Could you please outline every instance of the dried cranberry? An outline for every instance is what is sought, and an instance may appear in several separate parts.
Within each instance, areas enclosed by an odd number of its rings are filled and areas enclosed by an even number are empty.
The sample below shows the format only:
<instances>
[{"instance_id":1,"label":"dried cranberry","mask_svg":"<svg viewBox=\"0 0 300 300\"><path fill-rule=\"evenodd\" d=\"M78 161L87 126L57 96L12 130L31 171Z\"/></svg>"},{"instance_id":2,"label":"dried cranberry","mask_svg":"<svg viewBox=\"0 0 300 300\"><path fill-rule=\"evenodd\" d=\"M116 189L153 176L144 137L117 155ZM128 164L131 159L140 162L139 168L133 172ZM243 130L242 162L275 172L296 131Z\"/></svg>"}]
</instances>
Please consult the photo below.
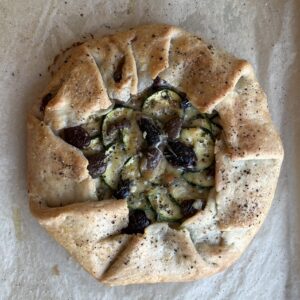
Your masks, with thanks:
<instances>
[{"instance_id":1,"label":"dried cranberry","mask_svg":"<svg viewBox=\"0 0 300 300\"><path fill-rule=\"evenodd\" d=\"M197 158L195 153L192 147L190 147L179 141L169 141L165 149L164 154L166 158L170 164L176 167L181 167L187 169L193 168L196 164Z\"/></svg>"},{"instance_id":2,"label":"dried cranberry","mask_svg":"<svg viewBox=\"0 0 300 300\"><path fill-rule=\"evenodd\" d=\"M118 199L123 199L127 198L130 194L130 188L131 184L130 180L120 180L118 184L117 190L114 193L114 197Z\"/></svg>"},{"instance_id":3,"label":"dried cranberry","mask_svg":"<svg viewBox=\"0 0 300 300\"><path fill-rule=\"evenodd\" d=\"M164 80L157 76L154 80L152 85L152 89L156 91L157 91L169 86L169 84Z\"/></svg>"},{"instance_id":4,"label":"dried cranberry","mask_svg":"<svg viewBox=\"0 0 300 300\"><path fill-rule=\"evenodd\" d=\"M129 223L127 227L122 230L122 233L130 234L139 233L144 233L144 229L151 224L150 220L147 218L145 212L141 210L133 210L135 211L131 211L129 215Z\"/></svg>"},{"instance_id":5,"label":"dried cranberry","mask_svg":"<svg viewBox=\"0 0 300 300\"><path fill-rule=\"evenodd\" d=\"M181 203L181 212L184 218L190 217L196 214L197 212L197 211L193 206L195 200L186 200Z\"/></svg>"},{"instance_id":6,"label":"dried cranberry","mask_svg":"<svg viewBox=\"0 0 300 300\"><path fill-rule=\"evenodd\" d=\"M148 148L144 154L146 159L147 159L147 169L155 169L161 160L162 158L162 154L160 150L156 148Z\"/></svg>"},{"instance_id":7,"label":"dried cranberry","mask_svg":"<svg viewBox=\"0 0 300 300\"><path fill-rule=\"evenodd\" d=\"M50 101L53 97L52 93L49 93L45 95L42 99L40 107L40 111L43 112L44 112L46 107Z\"/></svg>"},{"instance_id":8,"label":"dried cranberry","mask_svg":"<svg viewBox=\"0 0 300 300\"><path fill-rule=\"evenodd\" d=\"M87 168L92 178L96 178L103 174L105 172L107 165L106 161L105 160L105 154L103 153L97 153L87 157L89 163Z\"/></svg>"},{"instance_id":9,"label":"dried cranberry","mask_svg":"<svg viewBox=\"0 0 300 300\"><path fill-rule=\"evenodd\" d=\"M83 128L80 126L77 126L73 127L65 128L63 134L64 140L68 143L80 149L82 149L86 147L90 144L91 138L87 131Z\"/></svg>"},{"instance_id":10,"label":"dried cranberry","mask_svg":"<svg viewBox=\"0 0 300 300\"><path fill-rule=\"evenodd\" d=\"M161 134L160 129L156 126L152 120L148 118L143 117L137 121L140 128L143 133L143 136L145 133L145 138L149 146L156 145L159 143L161 138L160 139Z\"/></svg>"},{"instance_id":11,"label":"dried cranberry","mask_svg":"<svg viewBox=\"0 0 300 300\"><path fill-rule=\"evenodd\" d=\"M166 122L164 126L164 130L167 134L169 139L174 139L178 138L181 130L182 124L182 120L179 116L175 115L173 117Z\"/></svg>"}]
</instances>

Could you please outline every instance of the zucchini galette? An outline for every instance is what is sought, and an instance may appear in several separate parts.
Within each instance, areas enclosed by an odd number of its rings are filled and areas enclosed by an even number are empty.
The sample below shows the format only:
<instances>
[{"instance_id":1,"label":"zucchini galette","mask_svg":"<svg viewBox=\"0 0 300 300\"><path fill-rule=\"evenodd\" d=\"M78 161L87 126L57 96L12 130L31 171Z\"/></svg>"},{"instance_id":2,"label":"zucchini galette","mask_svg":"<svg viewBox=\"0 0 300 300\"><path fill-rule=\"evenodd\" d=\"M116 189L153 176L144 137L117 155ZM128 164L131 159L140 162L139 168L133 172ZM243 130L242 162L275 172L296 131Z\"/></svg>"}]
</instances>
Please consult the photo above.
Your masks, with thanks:
<instances>
[{"instance_id":1,"label":"zucchini galette","mask_svg":"<svg viewBox=\"0 0 300 300\"><path fill-rule=\"evenodd\" d=\"M238 59L204 42L200 38L170 25L147 25L76 45L59 55L52 67L52 80L31 110L28 119L28 173L30 209L39 222L88 272L105 284L116 285L196 280L224 270L239 258L263 222L272 202L283 156L282 144L270 118L266 97L255 77L252 68L246 61Z\"/></svg>"}]
</instances>

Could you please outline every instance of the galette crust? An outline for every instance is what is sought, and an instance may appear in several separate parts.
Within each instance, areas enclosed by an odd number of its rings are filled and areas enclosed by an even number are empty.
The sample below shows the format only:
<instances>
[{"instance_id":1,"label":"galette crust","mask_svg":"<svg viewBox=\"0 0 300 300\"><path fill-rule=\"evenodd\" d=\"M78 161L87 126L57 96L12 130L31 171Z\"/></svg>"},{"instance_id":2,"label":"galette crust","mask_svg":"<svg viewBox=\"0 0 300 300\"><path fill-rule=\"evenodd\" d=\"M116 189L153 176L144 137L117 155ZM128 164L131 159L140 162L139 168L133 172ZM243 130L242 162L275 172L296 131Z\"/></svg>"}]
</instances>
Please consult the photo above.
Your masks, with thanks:
<instances>
[{"instance_id":1,"label":"galette crust","mask_svg":"<svg viewBox=\"0 0 300 300\"><path fill-rule=\"evenodd\" d=\"M206 43L202 39L173 26L160 24L142 26L79 44L62 53L55 61L51 69L54 76L42 96L51 93L52 98L43 112L40 108L40 101L35 103L28 117L28 185L31 211L45 229L95 278L108 285L122 285L144 283L187 281L203 278L224 270L234 263L244 251L264 221L273 199L283 157L282 143L269 114L266 97L255 77L252 67L248 62L239 59ZM172 229L165 223L156 223L149 226L144 233L131 236L120 232L128 223L128 208L125 200L109 200L97 201L96 182L87 171L88 161L79 150L60 139L60 129L85 123L90 116L97 116L110 107L115 99L126 102L132 95L136 95L151 85L157 76L184 92L192 103L202 112L218 111L223 129L222 137L216 142L216 187L211 192L206 208L184 222L179 229ZM117 81L113 78L117 68L122 72Z\"/></svg>"}]
</instances>

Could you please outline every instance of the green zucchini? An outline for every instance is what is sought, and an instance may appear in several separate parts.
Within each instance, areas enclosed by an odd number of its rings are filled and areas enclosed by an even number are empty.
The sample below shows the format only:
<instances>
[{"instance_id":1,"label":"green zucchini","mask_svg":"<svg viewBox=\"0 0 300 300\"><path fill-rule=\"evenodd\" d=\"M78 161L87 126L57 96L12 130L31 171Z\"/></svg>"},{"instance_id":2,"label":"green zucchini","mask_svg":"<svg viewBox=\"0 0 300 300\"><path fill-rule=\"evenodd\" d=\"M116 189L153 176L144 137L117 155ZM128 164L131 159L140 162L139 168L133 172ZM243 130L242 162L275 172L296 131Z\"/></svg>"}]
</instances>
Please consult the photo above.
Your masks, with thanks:
<instances>
[{"instance_id":1,"label":"green zucchini","mask_svg":"<svg viewBox=\"0 0 300 300\"><path fill-rule=\"evenodd\" d=\"M175 221L181 219L182 217L181 211L179 206L174 202L172 200L166 188L158 186L152 188L152 190L147 193L148 200L149 200L153 208L156 212L157 213L159 218L165 220L171 221Z\"/></svg>"},{"instance_id":2,"label":"green zucchini","mask_svg":"<svg viewBox=\"0 0 300 300\"><path fill-rule=\"evenodd\" d=\"M109 149L105 152L107 163L107 167L105 172L103 173L102 177L105 182L113 189L116 189L117 187L120 176L120 173L123 167L125 162L127 161L129 157L127 152L125 149L123 144L117 143L107 148Z\"/></svg>"},{"instance_id":3,"label":"green zucchini","mask_svg":"<svg viewBox=\"0 0 300 300\"><path fill-rule=\"evenodd\" d=\"M211 123L208 118L199 117L195 119L190 122L187 127L199 127L203 129L208 130L210 133L212 129L211 127Z\"/></svg>"},{"instance_id":4,"label":"green zucchini","mask_svg":"<svg viewBox=\"0 0 300 300\"><path fill-rule=\"evenodd\" d=\"M135 155L140 147L143 141L142 134L136 121L137 113L131 109L122 107L113 110L108 114L106 116L103 122L102 128L102 132L103 142L106 147L114 142L122 140L129 155ZM118 127L117 125L123 123L123 128L122 125ZM126 122L126 126L124 125Z\"/></svg>"},{"instance_id":5,"label":"green zucchini","mask_svg":"<svg viewBox=\"0 0 300 300\"><path fill-rule=\"evenodd\" d=\"M149 201L147 199L144 194L140 193L133 193L135 194L131 194L129 198L128 197L127 202L129 209L135 210L133 209L139 209L144 210L148 208L151 208Z\"/></svg>"},{"instance_id":6,"label":"green zucchini","mask_svg":"<svg viewBox=\"0 0 300 300\"><path fill-rule=\"evenodd\" d=\"M104 148L99 137L97 137L92 139L88 147L87 147L82 150L85 156L93 155L94 154L103 151Z\"/></svg>"},{"instance_id":7,"label":"green zucchini","mask_svg":"<svg viewBox=\"0 0 300 300\"><path fill-rule=\"evenodd\" d=\"M190 121L200 116L201 114L198 109L197 109L193 106L191 105L187 107L184 111L184 116L183 121L184 125L189 124Z\"/></svg>"},{"instance_id":8,"label":"green zucchini","mask_svg":"<svg viewBox=\"0 0 300 300\"><path fill-rule=\"evenodd\" d=\"M143 179L146 181L153 182L158 182L160 178L160 176L164 173L166 166L166 161L164 157L162 157L157 166L153 169L148 169L147 166L147 160L144 156L144 158L142 158L140 167Z\"/></svg>"},{"instance_id":9,"label":"green zucchini","mask_svg":"<svg viewBox=\"0 0 300 300\"><path fill-rule=\"evenodd\" d=\"M122 180L130 180L131 184L131 189L130 189L132 193L138 193L144 191L146 187L147 183L141 178L140 166L140 158L138 155L134 155L136 156L131 157L125 164L121 172L121 176Z\"/></svg>"},{"instance_id":10,"label":"green zucchini","mask_svg":"<svg viewBox=\"0 0 300 300\"><path fill-rule=\"evenodd\" d=\"M88 132L91 137L95 137L99 135L101 133L101 129L102 117L100 116L92 116L88 119L87 123L83 124L82 127Z\"/></svg>"},{"instance_id":11,"label":"green zucchini","mask_svg":"<svg viewBox=\"0 0 300 300\"><path fill-rule=\"evenodd\" d=\"M112 191L110 187L105 183L103 179L99 178L97 178L97 186L96 188L98 200L110 199L112 196Z\"/></svg>"},{"instance_id":12,"label":"green zucchini","mask_svg":"<svg viewBox=\"0 0 300 300\"><path fill-rule=\"evenodd\" d=\"M206 199L207 197L207 189L202 189L191 185L186 181L182 178L176 178L168 187L169 194L175 199L175 201L179 203L179 204L185 200L196 199Z\"/></svg>"},{"instance_id":13,"label":"green zucchini","mask_svg":"<svg viewBox=\"0 0 300 300\"><path fill-rule=\"evenodd\" d=\"M158 91L153 94L146 99L143 105L142 112L147 115L153 118L158 120L163 123L167 121L172 116L177 115L182 118L183 112L181 105L181 98L176 92L166 89Z\"/></svg>"},{"instance_id":14,"label":"green zucchini","mask_svg":"<svg viewBox=\"0 0 300 300\"><path fill-rule=\"evenodd\" d=\"M210 175L208 170L201 170L203 171L195 172L187 172L183 174L183 178L189 183L201 187L205 188L206 187L212 187L214 184L214 176Z\"/></svg>"},{"instance_id":15,"label":"green zucchini","mask_svg":"<svg viewBox=\"0 0 300 300\"><path fill-rule=\"evenodd\" d=\"M137 179L141 177L141 176L139 168L139 157L138 155L134 155L136 156L131 157L125 164L122 170L121 175L122 179L124 180L128 180L132 181Z\"/></svg>"},{"instance_id":16,"label":"green zucchini","mask_svg":"<svg viewBox=\"0 0 300 300\"><path fill-rule=\"evenodd\" d=\"M143 210L145 213L148 219L152 221L150 222L155 222L156 220L156 213L153 209L150 203L143 193L135 193L137 194L132 194L127 200L128 208L131 210L137 210L135 209Z\"/></svg>"},{"instance_id":17,"label":"green zucchini","mask_svg":"<svg viewBox=\"0 0 300 300\"><path fill-rule=\"evenodd\" d=\"M146 216L153 224L156 220L157 222L157 215L156 213L151 206L148 208L144 209L144 211L146 215Z\"/></svg>"},{"instance_id":18,"label":"green zucchini","mask_svg":"<svg viewBox=\"0 0 300 300\"><path fill-rule=\"evenodd\" d=\"M192 146L197 157L196 170L200 170L209 167L213 163L214 159L214 143L211 134L200 128L186 128L181 131L180 140L187 145Z\"/></svg>"}]
</instances>

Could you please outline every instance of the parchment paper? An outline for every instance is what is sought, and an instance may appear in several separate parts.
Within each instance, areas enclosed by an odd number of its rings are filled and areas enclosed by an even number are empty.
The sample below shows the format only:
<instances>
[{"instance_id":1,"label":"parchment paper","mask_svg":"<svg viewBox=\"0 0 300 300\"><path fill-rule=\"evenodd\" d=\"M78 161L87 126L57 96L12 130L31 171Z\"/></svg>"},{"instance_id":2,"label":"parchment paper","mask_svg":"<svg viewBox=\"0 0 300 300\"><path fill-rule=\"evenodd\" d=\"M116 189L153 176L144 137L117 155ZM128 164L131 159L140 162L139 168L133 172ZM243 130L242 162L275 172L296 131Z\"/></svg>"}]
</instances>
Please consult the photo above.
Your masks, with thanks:
<instances>
[{"instance_id":1,"label":"parchment paper","mask_svg":"<svg viewBox=\"0 0 300 300\"><path fill-rule=\"evenodd\" d=\"M249 0L165 1L161 0L143 1L82 1L0 0L0 115L1 119L0 194L1 203L0 212L0 299L157 299L300 299L300 176L300 140L299 58L300 40L300 0ZM39 94L49 80L47 67L58 52L78 40L85 40L91 33L98 36L138 24L151 22L164 22L178 25L205 38L214 44L252 62L260 81L268 95L270 108L275 124L280 131L285 145L285 159L275 199L267 220L253 242L238 262L226 272L198 282L178 284L165 284L109 288L100 284L88 274L38 225L29 212L26 193L25 147L25 116L27 108Z\"/></svg>"}]
</instances>

